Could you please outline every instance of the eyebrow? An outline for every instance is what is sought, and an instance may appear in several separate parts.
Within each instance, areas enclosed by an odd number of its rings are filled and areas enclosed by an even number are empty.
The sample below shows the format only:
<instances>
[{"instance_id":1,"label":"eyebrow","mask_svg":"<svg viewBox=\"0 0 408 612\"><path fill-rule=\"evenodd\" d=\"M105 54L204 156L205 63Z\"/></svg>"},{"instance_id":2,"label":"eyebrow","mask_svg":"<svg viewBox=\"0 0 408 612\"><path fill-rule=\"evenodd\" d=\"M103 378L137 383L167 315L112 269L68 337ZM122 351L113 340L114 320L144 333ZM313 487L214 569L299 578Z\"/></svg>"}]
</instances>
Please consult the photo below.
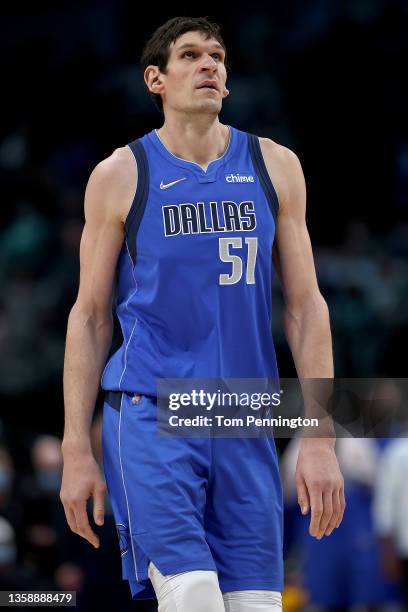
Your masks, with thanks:
<instances>
[{"instance_id":1,"label":"eyebrow","mask_svg":"<svg viewBox=\"0 0 408 612\"><path fill-rule=\"evenodd\" d=\"M185 48L191 47L195 47L200 46L196 43L185 43L178 48L177 51L179 51ZM225 51L221 44L217 42L211 45L220 49L225 52Z\"/></svg>"}]
</instances>

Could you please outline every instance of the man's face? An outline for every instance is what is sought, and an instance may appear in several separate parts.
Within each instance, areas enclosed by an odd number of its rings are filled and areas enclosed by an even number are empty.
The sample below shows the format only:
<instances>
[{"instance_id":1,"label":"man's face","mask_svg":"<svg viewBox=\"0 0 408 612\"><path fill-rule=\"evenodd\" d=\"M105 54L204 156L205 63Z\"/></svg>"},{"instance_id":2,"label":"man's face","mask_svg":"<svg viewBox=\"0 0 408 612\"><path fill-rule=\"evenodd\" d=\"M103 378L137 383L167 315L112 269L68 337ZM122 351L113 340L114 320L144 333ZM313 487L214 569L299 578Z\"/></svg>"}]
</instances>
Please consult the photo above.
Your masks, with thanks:
<instances>
[{"instance_id":1,"label":"man's face","mask_svg":"<svg viewBox=\"0 0 408 612\"><path fill-rule=\"evenodd\" d=\"M149 75L150 84L155 86L151 90L162 95L164 107L180 111L218 114L221 110L223 98L229 94L225 86L226 81L225 52L223 48L217 40L213 38L206 40L204 32L192 31L181 35L170 47L166 73L162 73L157 70Z\"/></svg>"}]
</instances>

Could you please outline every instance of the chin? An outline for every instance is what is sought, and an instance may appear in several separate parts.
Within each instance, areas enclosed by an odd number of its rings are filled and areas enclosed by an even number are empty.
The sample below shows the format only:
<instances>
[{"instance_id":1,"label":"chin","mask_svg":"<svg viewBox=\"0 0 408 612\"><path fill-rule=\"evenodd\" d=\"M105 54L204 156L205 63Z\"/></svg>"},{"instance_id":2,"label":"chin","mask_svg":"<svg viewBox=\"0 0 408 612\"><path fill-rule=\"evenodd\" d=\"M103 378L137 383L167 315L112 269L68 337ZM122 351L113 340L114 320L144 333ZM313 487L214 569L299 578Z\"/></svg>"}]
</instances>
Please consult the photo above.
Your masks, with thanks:
<instances>
[{"instance_id":1,"label":"chin","mask_svg":"<svg viewBox=\"0 0 408 612\"><path fill-rule=\"evenodd\" d=\"M222 107L222 105L218 100L214 100L208 99L209 100L204 100L197 104L196 109L199 111L204 112L215 113L219 113Z\"/></svg>"},{"instance_id":2,"label":"chin","mask_svg":"<svg viewBox=\"0 0 408 612\"><path fill-rule=\"evenodd\" d=\"M218 100L207 99L207 100L194 101L193 103L186 105L182 105L178 106L177 110L187 114L202 113L214 114L218 114L221 110L222 106L222 102Z\"/></svg>"}]
</instances>

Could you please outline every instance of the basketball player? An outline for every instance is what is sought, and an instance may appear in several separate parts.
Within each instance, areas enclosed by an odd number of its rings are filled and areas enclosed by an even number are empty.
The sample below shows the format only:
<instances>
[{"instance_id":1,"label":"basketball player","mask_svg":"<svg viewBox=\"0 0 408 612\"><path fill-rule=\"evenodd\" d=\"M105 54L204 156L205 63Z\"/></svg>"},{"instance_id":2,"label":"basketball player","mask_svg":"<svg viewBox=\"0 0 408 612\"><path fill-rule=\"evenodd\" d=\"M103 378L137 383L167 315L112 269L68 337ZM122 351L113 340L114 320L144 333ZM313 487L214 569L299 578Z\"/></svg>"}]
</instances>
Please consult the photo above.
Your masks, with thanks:
<instances>
[{"instance_id":1,"label":"basketball player","mask_svg":"<svg viewBox=\"0 0 408 612\"><path fill-rule=\"evenodd\" d=\"M218 26L204 18L173 18L158 29L146 44L142 57L145 84L164 115L163 126L118 149L93 170L85 194L85 223L80 250L81 269L79 294L69 317L64 371L65 429L63 444L64 468L61 496L70 528L98 548L100 540L89 524L85 501L92 495L95 525L103 524L105 486L90 448L89 431L100 379L106 392L103 419L103 463L119 538L124 574L135 600L157 596L160 612L280 611L283 586L282 532L282 496L274 438L167 438L156 436L157 378L273 378L278 376L271 330L271 286L274 263L282 284L285 300L285 330L299 377L333 377L333 365L328 308L318 289L308 231L305 222L305 184L298 158L283 146L221 123L218 115L229 92L226 86L226 49ZM298 501L304 514L311 510L310 535L320 538L340 525L344 509L343 481L336 458L333 438L303 439L297 466ZM112 302L115 289L124 342L103 370L112 338Z\"/></svg>"}]
</instances>

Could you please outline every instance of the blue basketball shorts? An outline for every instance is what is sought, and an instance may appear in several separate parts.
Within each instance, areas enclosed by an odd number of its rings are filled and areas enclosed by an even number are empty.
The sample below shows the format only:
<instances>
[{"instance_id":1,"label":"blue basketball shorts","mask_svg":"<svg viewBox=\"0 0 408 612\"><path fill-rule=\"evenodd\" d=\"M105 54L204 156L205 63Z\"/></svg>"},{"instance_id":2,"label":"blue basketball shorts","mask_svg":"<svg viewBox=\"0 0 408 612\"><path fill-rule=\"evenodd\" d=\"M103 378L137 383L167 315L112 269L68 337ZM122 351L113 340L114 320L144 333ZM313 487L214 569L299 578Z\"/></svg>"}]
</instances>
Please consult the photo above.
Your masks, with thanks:
<instances>
[{"instance_id":1,"label":"blue basketball shorts","mask_svg":"<svg viewBox=\"0 0 408 612\"><path fill-rule=\"evenodd\" d=\"M132 403L132 393L106 392L103 410L103 467L117 530L122 561L123 579L128 580L133 599L144 599L156 597L147 572L150 559L164 576L194 570L213 570L217 572L221 592L251 589L283 591L283 502L276 448L273 438L178 438L161 437L157 432L157 406L155 398L142 395L138 404Z\"/></svg>"}]
</instances>

